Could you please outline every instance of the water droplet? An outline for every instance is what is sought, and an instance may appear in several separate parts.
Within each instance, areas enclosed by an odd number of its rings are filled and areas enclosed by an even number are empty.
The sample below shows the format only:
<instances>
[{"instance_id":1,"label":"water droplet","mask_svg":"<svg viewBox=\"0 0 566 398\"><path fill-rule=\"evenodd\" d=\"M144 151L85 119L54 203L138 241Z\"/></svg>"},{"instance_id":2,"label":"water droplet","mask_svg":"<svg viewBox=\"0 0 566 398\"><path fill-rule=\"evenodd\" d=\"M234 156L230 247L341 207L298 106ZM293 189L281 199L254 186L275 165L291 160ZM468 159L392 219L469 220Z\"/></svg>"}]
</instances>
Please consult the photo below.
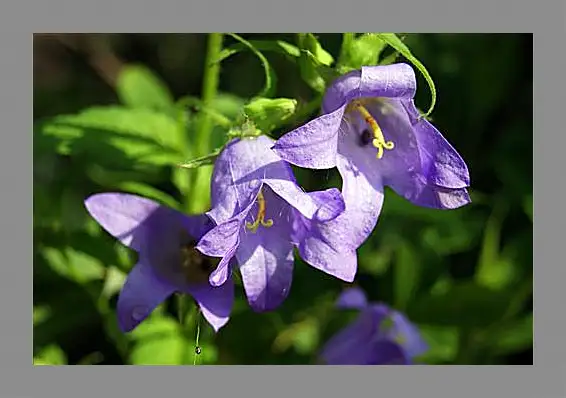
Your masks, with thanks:
<instances>
[{"instance_id":1,"label":"water droplet","mask_svg":"<svg viewBox=\"0 0 566 398\"><path fill-rule=\"evenodd\" d=\"M132 317L137 321L141 321L146 315L146 311L144 307L138 306L139 307L134 307L134 309L132 311Z\"/></svg>"},{"instance_id":2,"label":"water droplet","mask_svg":"<svg viewBox=\"0 0 566 398\"><path fill-rule=\"evenodd\" d=\"M196 346L195 349L195 354L200 355L202 351L201 348L202 347Z\"/></svg>"}]
</instances>

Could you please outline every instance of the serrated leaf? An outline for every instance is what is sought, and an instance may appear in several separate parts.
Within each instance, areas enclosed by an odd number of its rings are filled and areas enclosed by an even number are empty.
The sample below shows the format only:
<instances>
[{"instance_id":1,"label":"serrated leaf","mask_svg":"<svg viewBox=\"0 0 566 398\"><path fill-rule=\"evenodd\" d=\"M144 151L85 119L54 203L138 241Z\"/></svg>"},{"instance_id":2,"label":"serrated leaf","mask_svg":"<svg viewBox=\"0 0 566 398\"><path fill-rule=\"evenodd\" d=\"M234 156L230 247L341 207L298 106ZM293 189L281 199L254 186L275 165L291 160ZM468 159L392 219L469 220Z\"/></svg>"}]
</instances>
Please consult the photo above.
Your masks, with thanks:
<instances>
[{"instance_id":1,"label":"serrated leaf","mask_svg":"<svg viewBox=\"0 0 566 398\"><path fill-rule=\"evenodd\" d=\"M249 49L258 57L262 64L264 70L265 76L265 82L264 87L261 92L256 95L259 97L270 97L274 94L275 90L276 80L276 76L274 71L265 56L248 41L235 34L230 34L232 37L241 43Z\"/></svg>"},{"instance_id":2,"label":"serrated leaf","mask_svg":"<svg viewBox=\"0 0 566 398\"><path fill-rule=\"evenodd\" d=\"M56 149L58 153L84 159L85 157L100 164L112 164L122 161L149 163L155 165L164 165L182 161L183 133L174 119L165 114L147 109L130 109L118 106L107 107L92 107L77 114L57 116L43 123L40 127L40 134L58 139L58 143Z\"/></svg>"},{"instance_id":3,"label":"serrated leaf","mask_svg":"<svg viewBox=\"0 0 566 398\"><path fill-rule=\"evenodd\" d=\"M432 98L431 103L428 110L425 115L426 116L430 115L433 110L435 106L436 100L436 90L434 82L432 78L427 70L423 64L412 54L410 50L396 34L392 33L378 33L377 35L385 42L391 46L408 60L421 72L428 84L430 89Z\"/></svg>"},{"instance_id":4,"label":"serrated leaf","mask_svg":"<svg viewBox=\"0 0 566 398\"><path fill-rule=\"evenodd\" d=\"M116 90L121 102L125 105L134 108L172 109L174 105L174 99L166 84L152 71L148 68L142 65L126 65L119 73L116 85Z\"/></svg>"}]
</instances>

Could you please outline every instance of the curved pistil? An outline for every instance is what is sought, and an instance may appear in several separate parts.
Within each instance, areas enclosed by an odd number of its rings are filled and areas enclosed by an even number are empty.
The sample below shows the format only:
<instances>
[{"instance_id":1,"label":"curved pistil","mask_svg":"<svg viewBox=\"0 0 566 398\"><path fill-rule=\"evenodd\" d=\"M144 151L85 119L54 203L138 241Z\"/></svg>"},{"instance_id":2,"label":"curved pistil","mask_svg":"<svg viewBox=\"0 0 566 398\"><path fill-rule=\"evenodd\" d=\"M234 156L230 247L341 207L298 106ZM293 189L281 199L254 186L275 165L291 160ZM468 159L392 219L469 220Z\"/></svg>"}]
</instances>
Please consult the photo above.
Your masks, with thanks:
<instances>
[{"instance_id":1,"label":"curved pistil","mask_svg":"<svg viewBox=\"0 0 566 398\"><path fill-rule=\"evenodd\" d=\"M257 197L258 210L256 220L252 223L246 221L246 228L254 233L256 232L260 225L261 225L267 228L271 227L274 223L272 219L265 219L266 211L266 202L264 197L262 191L260 191Z\"/></svg>"},{"instance_id":2,"label":"curved pistil","mask_svg":"<svg viewBox=\"0 0 566 398\"><path fill-rule=\"evenodd\" d=\"M372 145L377 149L377 159L383 158L384 150L392 150L395 146L393 141L387 141L384 136L383 132L375 119L363 104L358 100L352 101L352 105L357 112L362 116L365 122L370 129L373 135Z\"/></svg>"}]
</instances>

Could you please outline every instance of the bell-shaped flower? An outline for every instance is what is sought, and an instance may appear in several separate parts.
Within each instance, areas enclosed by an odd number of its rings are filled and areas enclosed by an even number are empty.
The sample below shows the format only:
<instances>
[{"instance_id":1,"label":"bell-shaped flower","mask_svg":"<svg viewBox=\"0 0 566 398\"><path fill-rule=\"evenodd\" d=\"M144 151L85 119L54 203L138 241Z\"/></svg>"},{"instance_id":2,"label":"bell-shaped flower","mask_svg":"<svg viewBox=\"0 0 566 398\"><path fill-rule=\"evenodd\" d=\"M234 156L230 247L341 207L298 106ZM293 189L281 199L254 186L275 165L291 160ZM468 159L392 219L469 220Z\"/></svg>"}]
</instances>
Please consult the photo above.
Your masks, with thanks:
<instances>
[{"instance_id":1,"label":"bell-shaped flower","mask_svg":"<svg viewBox=\"0 0 566 398\"><path fill-rule=\"evenodd\" d=\"M416 89L416 78L413 70L408 64L394 64L385 66L369 66L345 74L332 83L327 90L323 100L322 115L286 134L277 141L273 149L283 159L297 166L314 169L337 168L343 179L342 193L346 204L346 211L328 228L335 229L338 224L345 225L351 237L358 242L365 240L374 228L382 206L384 186L389 186L400 195L419 206L441 209L455 209L470 202L467 188L470 182L466 164L457 152L431 123L419 114L413 100Z\"/></svg>"},{"instance_id":2,"label":"bell-shaped flower","mask_svg":"<svg viewBox=\"0 0 566 398\"><path fill-rule=\"evenodd\" d=\"M291 285L294 262L294 247L298 247L300 256L310 265L336 277L349 281L353 280L356 268L355 246L348 251L343 251L321 240L320 228L344 211L344 202L338 189L307 193L298 186L289 164L281 159L270 148L275 141L265 136L235 139L228 143L217 159L213 173L211 194L212 208L207 214L218 225L202 237L196 248L204 254L223 258L210 276L210 283L215 286L221 286L231 275L230 260L235 257L250 306L257 311L269 311L280 305L287 296Z\"/></svg>"},{"instance_id":3,"label":"bell-shaped flower","mask_svg":"<svg viewBox=\"0 0 566 398\"><path fill-rule=\"evenodd\" d=\"M173 209L161 205L149 199L130 194L120 193L103 193L93 195L86 199L85 206L93 218L108 232L122 243L138 252L138 261L129 274L119 295L117 306L118 323L123 332L129 332L141 322L162 302L175 292L190 294L197 302L203 315L216 331L228 322L234 299L233 284L231 280L219 287L213 287L208 282L209 275L217 267L218 259L204 255L194 248L200 238L215 225L206 215L187 216Z\"/></svg>"},{"instance_id":4,"label":"bell-shaped flower","mask_svg":"<svg viewBox=\"0 0 566 398\"><path fill-rule=\"evenodd\" d=\"M336 307L343 309L359 309L360 313L357 319L330 339L322 349L319 355L319 363L333 365L374 365L413 364L413 358L420 355L429 348L422 338L417 327L413 324L402 314L381 303L368 303L364 292L358 288L350 288L345 290L339 298Z\"/></svg>"}]
</instances>

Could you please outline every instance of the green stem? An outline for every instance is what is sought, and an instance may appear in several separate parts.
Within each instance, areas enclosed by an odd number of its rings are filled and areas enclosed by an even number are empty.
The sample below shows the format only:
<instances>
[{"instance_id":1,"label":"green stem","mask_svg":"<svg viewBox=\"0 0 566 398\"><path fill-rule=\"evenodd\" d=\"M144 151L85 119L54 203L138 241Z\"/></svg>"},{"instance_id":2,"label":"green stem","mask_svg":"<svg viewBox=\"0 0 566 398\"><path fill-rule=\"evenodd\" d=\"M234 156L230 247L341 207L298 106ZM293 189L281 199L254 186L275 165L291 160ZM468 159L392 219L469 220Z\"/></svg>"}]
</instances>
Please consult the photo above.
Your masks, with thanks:
<instances>
[{"instance_id":1,"label":"green stem","mask_svg":"<svg viewBox=\"0 0 566 398\"><path fill-rule=\"evenodd\" d=\"M220 63L217 61L222 50L223 38L223 33L210 33L208 39L207 52L205 60L205 66L202 91L202 102L203 108L209 108L217 94L220 70ZM204 211L208 205L209 199L209 190L210 168L206 167L200 167L195 171L190 194L187 200L187 208L190 213L194 213ZM199 116L195 138L195 151L194 156L203 156L207 154L210 149L210 136L214 125L213 118L209 112L202 112Z\"/></svg>"}]
</instances>

